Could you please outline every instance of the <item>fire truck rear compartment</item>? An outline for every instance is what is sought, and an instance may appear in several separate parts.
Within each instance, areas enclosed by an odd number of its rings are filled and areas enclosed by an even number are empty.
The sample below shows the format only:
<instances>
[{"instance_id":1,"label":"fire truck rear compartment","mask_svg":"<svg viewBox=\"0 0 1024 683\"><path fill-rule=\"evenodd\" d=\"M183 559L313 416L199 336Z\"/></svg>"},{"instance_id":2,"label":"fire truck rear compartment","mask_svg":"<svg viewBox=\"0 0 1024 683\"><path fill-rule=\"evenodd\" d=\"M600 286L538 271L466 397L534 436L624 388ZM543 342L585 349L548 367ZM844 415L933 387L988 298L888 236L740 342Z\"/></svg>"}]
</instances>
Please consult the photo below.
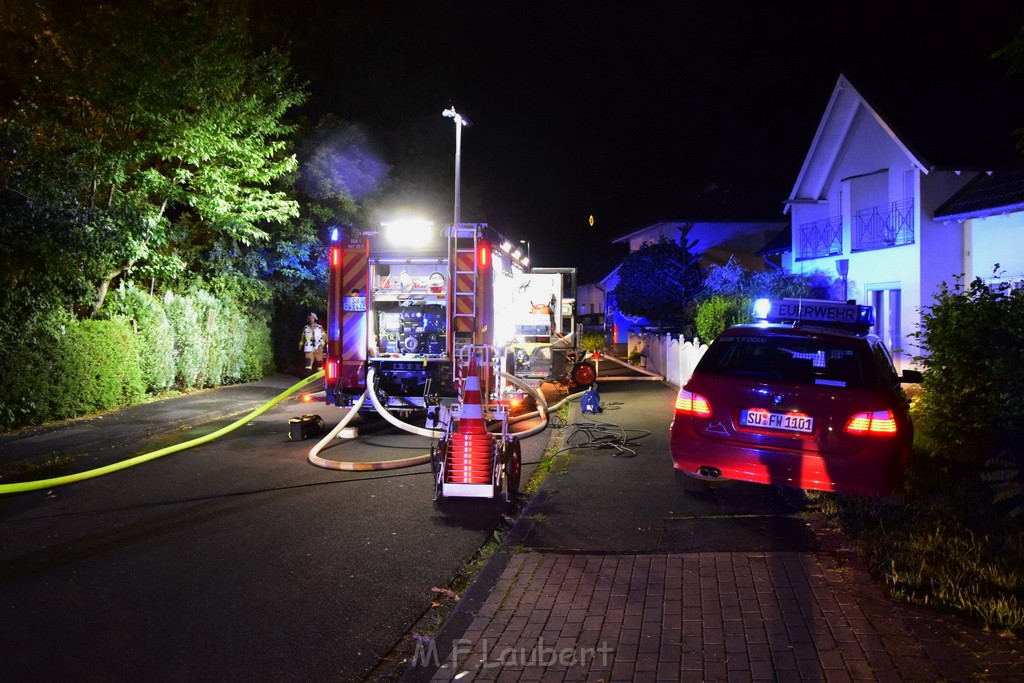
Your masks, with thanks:
<instances>
[{"instance_id":1,"label":"fire truck rear compartment","mask_svg":"<svg viewBox=\"0 0 1024 683\"><path fill-rule=\"evenodd\" d=\"M452 397L458 396L452 378L452 367L451 362L412 360L397 359L393 360L383 359L377 361L378 390L390 397L424 398L429 396Z\"/></svg>"}]
</instances>

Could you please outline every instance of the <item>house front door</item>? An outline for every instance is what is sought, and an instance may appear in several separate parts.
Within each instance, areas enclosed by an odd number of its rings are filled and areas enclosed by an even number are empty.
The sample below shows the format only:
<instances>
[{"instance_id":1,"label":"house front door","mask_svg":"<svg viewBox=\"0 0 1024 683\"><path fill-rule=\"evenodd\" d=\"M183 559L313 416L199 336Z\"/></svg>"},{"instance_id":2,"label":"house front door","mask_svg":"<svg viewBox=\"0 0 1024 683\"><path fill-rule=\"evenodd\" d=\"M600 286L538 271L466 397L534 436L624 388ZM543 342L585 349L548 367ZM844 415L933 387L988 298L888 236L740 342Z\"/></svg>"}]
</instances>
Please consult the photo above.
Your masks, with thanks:
<instances>
[{"instance_id":1,"label":"house front door","mask_svg":"<svg viewBox=\"0 0 1024 683\"><path fill-rule=\"evenodd\" d=\"M898 370L902 369L909 360L910 356L906 353L902 331L901 310L901 290L898 284L892 283L887 283L883 285L868 285L868 291L870 303L875 309L875 334L880 337L892 356Z\"/></svg>"}]
</instances>

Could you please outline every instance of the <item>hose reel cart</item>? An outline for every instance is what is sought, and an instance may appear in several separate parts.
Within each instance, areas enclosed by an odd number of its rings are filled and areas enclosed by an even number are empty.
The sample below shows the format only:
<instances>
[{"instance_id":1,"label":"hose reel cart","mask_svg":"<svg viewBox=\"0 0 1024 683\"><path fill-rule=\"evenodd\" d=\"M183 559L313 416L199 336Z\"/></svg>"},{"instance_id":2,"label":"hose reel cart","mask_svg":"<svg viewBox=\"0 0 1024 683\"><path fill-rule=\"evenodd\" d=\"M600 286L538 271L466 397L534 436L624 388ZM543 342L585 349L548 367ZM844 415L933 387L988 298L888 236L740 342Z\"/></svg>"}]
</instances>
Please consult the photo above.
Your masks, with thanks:
<instances>
[{"instance_id":1,"label":"hose reel cart","mask_svg":"<svg viewBox=\"0 0 1024 683\"><path fill-rule=\"evenodd\" d=\"M482 391L481 386L493 387L498 374L492 363L490 349L486 347L466 346L460 355L460 400L446 411L447 415L442 418L444 434L431 449L431 462L435 488L435 501L450 497L496 498L504 487L506 502L518 497L522 466L521 446L518 440L509 433L509 408L499 401L492 401L490 391ZM487 423L501 422L500 432L488 431ZM484 394L488 398L485 407Z\"/></svg>"}]
</instances>

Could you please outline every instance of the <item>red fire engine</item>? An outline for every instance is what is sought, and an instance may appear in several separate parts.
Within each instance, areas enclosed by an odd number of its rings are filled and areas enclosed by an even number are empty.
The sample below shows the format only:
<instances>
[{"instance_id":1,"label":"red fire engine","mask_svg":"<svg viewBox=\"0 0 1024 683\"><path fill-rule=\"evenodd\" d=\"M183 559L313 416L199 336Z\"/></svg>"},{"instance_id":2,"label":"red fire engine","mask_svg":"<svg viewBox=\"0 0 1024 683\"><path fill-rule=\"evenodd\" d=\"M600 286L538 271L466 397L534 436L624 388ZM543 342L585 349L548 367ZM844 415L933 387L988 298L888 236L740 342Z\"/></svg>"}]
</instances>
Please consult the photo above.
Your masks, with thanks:
<instances>
[{"instance_id":1,"label":"red fire engine","mask_svg":"<svg viewBox=\"0 0 1024 683\"><path fill-rule=\"evenodd\" d=\"M574 268L532 268L510 241L484 224L462 224L438 230L428 223L384 223L377 232L333 232L329 249L328 340L325 368L327 403L348 407L366 388L367 369L373 368L376 376L375 397L390 411L402 413L418 411L444 397L456 397L457 361L468 347L489 347L501 371L522 377L534 387L543 378L571 373L574 383L585 384L593 380L592 367L563 368L565 347L572 356L576 280ZM496 389L487 383L485 399Z\"/></svg>"},{"instance_id":2,"label":"red fire engine","mask_svg":"<svg viewBox=\"0 0 1024 683\"><path fill-rule=\"evenodd\" d=\"M517 385L533 388L557 371L566 354L552 351L557 345L572 350L576 269L531 269L514 244L484 224L460 224L438 229L427 223L386 223L374 232L333 231L329 248L328 337L325 377L327 404L409 415L433 408L439 441L434 451L435 486L438 496L494 496L504 480L507 494L518 487L519 447L508 429L508 410L503 401L507 389L519 390L505 379L518 374ZM593 379L592 365L570 375ZM466 393L481 403L481 412L466 404ZM501 433L480 428L500 420ZM489 453L487 462L477 461L467 455Z\"/></svg>"}]
</instances>

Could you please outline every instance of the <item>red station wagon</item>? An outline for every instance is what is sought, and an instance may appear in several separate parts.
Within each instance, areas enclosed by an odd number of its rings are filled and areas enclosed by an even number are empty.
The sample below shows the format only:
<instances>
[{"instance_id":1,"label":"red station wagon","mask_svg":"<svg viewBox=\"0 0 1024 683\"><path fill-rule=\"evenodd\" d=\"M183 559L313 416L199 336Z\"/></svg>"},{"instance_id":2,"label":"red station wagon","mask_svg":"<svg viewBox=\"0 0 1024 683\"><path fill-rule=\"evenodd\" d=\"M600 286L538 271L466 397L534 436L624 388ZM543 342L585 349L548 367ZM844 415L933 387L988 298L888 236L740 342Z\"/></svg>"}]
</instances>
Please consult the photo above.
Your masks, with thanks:
<instances>
[{"instance_id":1,"label":"red station wagon","mask_svg":"<svg viewBox=\"0 0 1024 683\"><path fill-rule=\"evenodd\" d=\"M703 490L712 482L728 479L798 488L883 497L898 492L914 434L901 382L921 382L921 372L908 370L899 377L881 340L868 332L875 316L872 307L833 301L759 300L754 308L766 322L734 326L724 331L711 345L678 395L670 434L671 452L678 482L687 491Z\"/></svg>"}]
</instances>

